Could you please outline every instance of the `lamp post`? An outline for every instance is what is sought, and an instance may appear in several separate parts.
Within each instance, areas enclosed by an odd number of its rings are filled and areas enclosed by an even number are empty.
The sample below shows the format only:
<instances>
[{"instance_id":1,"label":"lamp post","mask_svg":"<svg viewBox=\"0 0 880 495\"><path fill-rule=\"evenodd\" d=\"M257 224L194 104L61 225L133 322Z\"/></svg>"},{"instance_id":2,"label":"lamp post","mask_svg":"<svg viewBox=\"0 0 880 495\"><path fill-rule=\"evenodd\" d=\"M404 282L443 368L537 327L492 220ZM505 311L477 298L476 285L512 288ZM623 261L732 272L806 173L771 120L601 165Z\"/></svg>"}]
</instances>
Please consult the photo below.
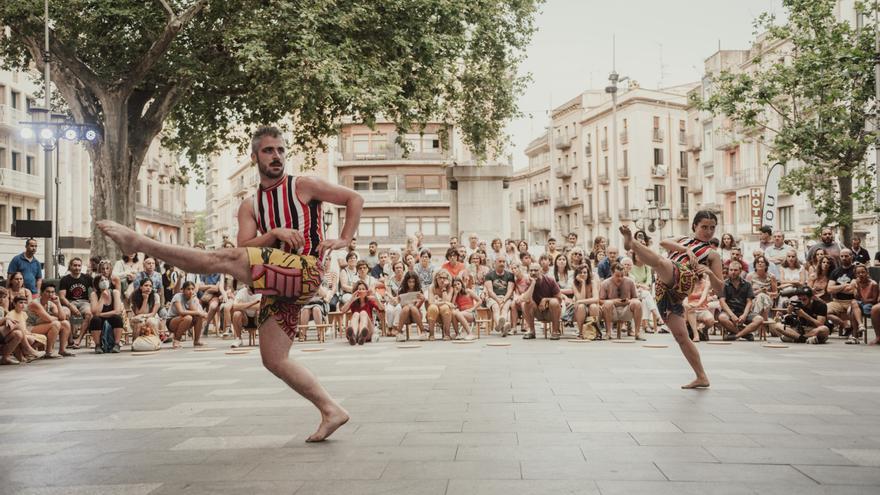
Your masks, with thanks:
<instances>
[{"instance_id":1,"label":"lamp post","mask_svg":"<svg viewBox=\"0 0 880 495\"><path fill-rule=\"evenodd\" d=\"M630 210L631 216L637 228L653 232L659 229L662 238L662 230L666 223L670 221L671 217L671 212L669 208L665 206L661 207L657 202L655 196L655 192L653 188L647 188L645 191L646 202L644 208L633 208Z\"/></svg>"},{"instance_id":2,"label":"lamp post","mask_svg":"<svg viewBox=\"0 0 880 495\"><path fill-rule=\"evenodd\" d=\"M323 226L325 237L328 229L333 223L333 213L329 210L325 210L323 213Z\"/></svg>"},{"instance_id":3,"label":"lamp post","mask_svg":"<svg viewBox=\"0 0 880 495\"><path fill-rule=\"evenodd\" d=\"M617 100L618 84L628 80L629 77L621 77L616 71L616 37L612 38L612 71L609 75L609 85L605 87L605 92L611 95L612 101L612 127L611 140L612 160L611 169L608 173L610 178L610 189L611 203L608 207L610 212L614 212L618 211L617 198L617 191L618 147L617 143L619 138L617 131ZM612 213L611 217L612 223L611 232L616 232L618 229L618 215Z\"/></svg>"}]
</instances>

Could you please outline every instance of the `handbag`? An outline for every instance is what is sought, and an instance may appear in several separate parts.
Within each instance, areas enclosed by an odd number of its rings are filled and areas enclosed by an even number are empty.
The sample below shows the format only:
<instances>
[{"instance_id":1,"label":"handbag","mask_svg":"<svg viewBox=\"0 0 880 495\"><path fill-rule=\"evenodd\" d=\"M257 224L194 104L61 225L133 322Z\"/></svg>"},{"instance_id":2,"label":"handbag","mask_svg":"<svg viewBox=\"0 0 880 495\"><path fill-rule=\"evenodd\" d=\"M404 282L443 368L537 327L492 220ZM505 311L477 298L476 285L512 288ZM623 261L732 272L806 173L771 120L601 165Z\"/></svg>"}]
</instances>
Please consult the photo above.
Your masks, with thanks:
<instances>
[{"instance_id":1,"label":"handbag","mask_svg":"<svg viewBox=\"0 0 880 495\"><path fill-rule=\"evenodd\" d=\"M586 318L585 322L582 326L581 331L580 338L584 340L596 340L600 335L594 319L592 316Z\"/></svg>"}]
</instances>

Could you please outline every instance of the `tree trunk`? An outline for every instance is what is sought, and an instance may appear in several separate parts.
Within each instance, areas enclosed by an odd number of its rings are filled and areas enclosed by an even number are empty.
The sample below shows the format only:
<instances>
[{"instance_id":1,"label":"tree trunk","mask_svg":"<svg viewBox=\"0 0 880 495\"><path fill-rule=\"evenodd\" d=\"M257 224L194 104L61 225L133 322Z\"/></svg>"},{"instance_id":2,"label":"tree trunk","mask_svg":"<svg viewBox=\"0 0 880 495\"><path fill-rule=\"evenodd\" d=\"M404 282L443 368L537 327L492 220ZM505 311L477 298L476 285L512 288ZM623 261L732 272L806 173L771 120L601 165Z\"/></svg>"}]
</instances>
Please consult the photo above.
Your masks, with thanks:
<instances>
[{"instance_id":1,"label":"tree trunk","mask_svg":"<svg viewBox=\"0 0 880 495\"><path fill-rule=\"evenodd\" d=\"M851 241L853 233L853 209L852 186L852 177L848 176L839 176L838 181L840 204L840 217L843 221L841 223L843 242L846 246L851 246Z\"/></svg>"},{"instance_id":2,"label":"tree trunk","mask_svg":"<svg viewBox=\"0 0 880 495\"><path fill-rule=\"evenodd\" d=\"M143 159L143 153L133 153L129 148L129 135L126 106L126 102L120 98L103 107L104 115L104 133L100 141L89 150L93 166L93 179L94 191L91 204L92 219L91 254L113 261L120 259L123 253L97 229L97 221L104 219L112 220L134 229L136 202L135 197L138 173Z\"/></svg>"}]
</instances>

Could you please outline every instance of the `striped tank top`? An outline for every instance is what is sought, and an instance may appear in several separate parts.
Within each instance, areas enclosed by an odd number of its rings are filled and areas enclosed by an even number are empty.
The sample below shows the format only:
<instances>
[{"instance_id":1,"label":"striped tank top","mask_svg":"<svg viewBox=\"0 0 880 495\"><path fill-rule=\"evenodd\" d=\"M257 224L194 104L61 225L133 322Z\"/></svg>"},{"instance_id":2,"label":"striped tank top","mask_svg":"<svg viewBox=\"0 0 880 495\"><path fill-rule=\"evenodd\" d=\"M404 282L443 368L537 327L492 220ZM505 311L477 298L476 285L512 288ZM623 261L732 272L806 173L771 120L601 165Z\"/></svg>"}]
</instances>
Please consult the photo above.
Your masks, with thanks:
<instances>
[{"instance_id":1,"label":"striped tank top","mask_svg":"<svg viewBox=\"0 0 880 495\"><path fill-rule=\"evenodd\" d=\"M258 231L262 235L276 228L285 228L299 230L303 236L305 242L304 246L296 250L286 243L273 246L290 253L304 255L319 256L317 247L324 237L322 203L314 199L307 203L301 201L296 193L296 176L286 175L273 185L267 188L259 186L254 198L253 208Z\"/></svg>"},{"instance_id":2,"label":"striped tank top","mask_svg":"<svg viewBox=\"0 0 880 495\"><path fill-rule=\"evenodd\" d=\"M690 249L695 253L698 263L706 265L708 256L713 248L709 242L703 241L690 237L687 237L678 241L683 246ZM670 252L667 257L675 262L687 264L689 260L688 255L684 252Z\"/></svg>"}]
</instances>

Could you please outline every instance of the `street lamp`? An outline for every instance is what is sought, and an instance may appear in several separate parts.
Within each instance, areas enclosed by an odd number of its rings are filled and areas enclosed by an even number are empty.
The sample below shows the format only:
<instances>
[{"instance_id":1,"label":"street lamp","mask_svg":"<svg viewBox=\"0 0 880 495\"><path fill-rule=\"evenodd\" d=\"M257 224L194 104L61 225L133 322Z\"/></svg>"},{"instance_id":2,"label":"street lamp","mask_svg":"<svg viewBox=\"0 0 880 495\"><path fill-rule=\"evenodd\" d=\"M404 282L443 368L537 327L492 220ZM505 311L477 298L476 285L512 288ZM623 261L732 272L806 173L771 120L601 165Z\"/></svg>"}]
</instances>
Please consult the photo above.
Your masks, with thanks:
<instances>
[{"instance_id":1,"label":"street lamp","mask_svg":"<svg viewBox=\"0 0 880 495\"><path fill-rule=\"evenodd\" d=\"M646 230L652 232L659 229L662 235L662 230L665 225L671 218L671 212L669 208L664 206L662 208L657 202L655 196L655 192L653 188L647 188L645 191L646 203L644 207L640 209L635 207L630 210L631 216L636 226L641 230Z\"/></svg>"},{"instance_id":2,"label":"street lamp","mask_svg":"<svg viewBox=\"0 0 880 495\"><path fill-rule=\"evenodd\" d=\"M329 210L325 210L323 213L323 224L324 234L326 235L328 228L332 225L333 221L333 213Z\"/></svg>"}]
</instances>

